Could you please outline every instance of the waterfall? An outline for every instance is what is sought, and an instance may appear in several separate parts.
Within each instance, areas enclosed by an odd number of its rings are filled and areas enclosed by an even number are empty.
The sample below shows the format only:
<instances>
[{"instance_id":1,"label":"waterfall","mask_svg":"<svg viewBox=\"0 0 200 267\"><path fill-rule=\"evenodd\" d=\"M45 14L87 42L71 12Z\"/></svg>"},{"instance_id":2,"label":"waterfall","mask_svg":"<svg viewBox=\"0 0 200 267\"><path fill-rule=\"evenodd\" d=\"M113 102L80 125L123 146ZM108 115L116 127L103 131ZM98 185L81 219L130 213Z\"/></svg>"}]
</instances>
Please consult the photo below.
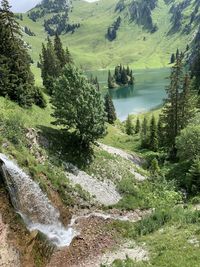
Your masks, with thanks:
<instances>
[{"instance_id":1,"label":"waterfall","mask_svg":"<svg viewBox=\"0 0 200 267\"><path fill-rule=\"evenodd\" d=\"M65 246L69 246L72 240L76 235L76 233L72 227L65 228L59 220L60 213L53 207L48 199L44 194L37 183L32 180L23 170L19 168L17 164L10 160L4 155L0 153L1 167L2 174L7 185L11 200L13 205L16 210L21 216L30 231L34 230L38 230L47 236L48 239L54 244L59 247Z\"/></svg>"}]
</instances>

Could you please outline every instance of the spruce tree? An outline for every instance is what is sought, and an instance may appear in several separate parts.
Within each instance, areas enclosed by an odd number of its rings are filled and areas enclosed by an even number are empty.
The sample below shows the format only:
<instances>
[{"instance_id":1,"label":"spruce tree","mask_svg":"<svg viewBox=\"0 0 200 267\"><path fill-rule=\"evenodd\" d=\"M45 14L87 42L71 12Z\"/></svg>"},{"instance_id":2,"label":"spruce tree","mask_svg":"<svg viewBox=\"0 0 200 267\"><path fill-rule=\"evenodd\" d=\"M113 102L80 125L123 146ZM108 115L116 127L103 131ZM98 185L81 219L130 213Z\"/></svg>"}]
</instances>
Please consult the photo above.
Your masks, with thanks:
<instances>
[{"instance_id":1,"label":"spruce tree","mask_svg":"<svg viewBox=\"0 0 200 267\"><path fill-rule=\"evenodd\" d=\"M8 96L12 100L18 102L21 106L26 107L31 106L34 102L34 78L31 72L30 68L30 64L31 60L25 47L22 38L21 30L19 25L14 14L10 10L9 4L7 0L2 0L0 10L0 59L1 65L0 67L1 71L0 94L3 96Z\"/></svg>"},{"instance_id":2,"label":"spruce tree","mask_svg":"<svg viewBox=\"0 0 200 267\"><path fill-rule=\"evenodd\" d=\"M133 134L133 127L132 120L130 115L128 115L125 125L126 134L131 135Z\"/></svg>"},{"instance_id":3,"label":"spruce tree","mask_svg":"<svg viewBox=\"0 0 200 267\"><path fill-rule=\"evenodd\" d=\"M170 61L170 64L173 64L175 62L176 58L174 53L172 53Z\"/></svg>"},{"instance_id":4,"label":"spruce tree","mask_svg":"<svg viewBox=\"0 0 200 267\"><path fill-rule=\"evenodd\" d=\"M164 126L165 142L170 152L171 156L171 158L175 158L176 156L176 146L175 144L176 138L180 132L181 128L180 121L181 117L180 116L180 93L182 89L183 81L183 65L182 58L178 57L175 64L172 68L171 71L170 80L170 84L166 89L167 95L167 99L165 100L165 104L162 115L162 121Z\"/></svg>"},{"instance_id":5,"label":"spruce tree","mask_svg":"<svg viewBox=\"0 0 200 267\"><path fill-rule=\"evenodd\" d=\"M117 118L114 105L111 97L109 93L107 93L105 97L105 109L107 116L107 120L109 124L114 124L114 122L115 122Z\"/></svg>"},{"instance_id":6,"label":"spruce tree","mask_svg":"<svg viewBox=\"0 0 200 267\"><path fill-rule=\"evenodd\" d=\"M113 82L113 78L111 74L111 72L109 69L108 74L108 87L109 89L113 89L115 87Z\"/></svg>"},{"instance_id":7,"label":"spruce tree","mask_svg":"<svg viewBox=\"0 0 200 267\"><path fill-rule=\"evenodd\" d=\"M184 77L182 90L180 94L180 128L181 130L187 126L190 120L195 114L195 109L197 102L197 98L191 90L191 83L190 76L186 73Z\"/></svg>"},{"instance_id":8,"label":"spruce tree","mask_svg":"<svg viewBox=\"0 0 200 267\"><path fill-rule=\"evenodd\" d=\"M157 129L158 143L158 147L161 148L163 147L165 143L164 134L164 129L162 120L160 116L159 117L158 123L157 125Z\"/></svg>"},{"instance_id":9,"label":"spruce tree","mask_svg":"<svg viewBox=\"0 0 200 267\"><path fill-rule=\"evenodd\" d=\"M63 49L61 41L59 35L56 34L54 40L54 47L55 55L56 55L58 60L59 60L61 70L66 64L68 59L67 60L67 55L64 49Z\"/></svg>"},{"instance_id":10,"label":"spruce tree","mask_svg":"<svg viewBox=\"0 0 200 267\"><path fill-rule=\"evenodd\" d=\"M141 132L141 145L143 148L147 148L149 143L148 134L148 124L147 119L145 116L142 123Z\"/></svg>"},{"instance_id":11,"label":"spruce tree","mask_svg":"<svg viewBox=\"0 0 200 267\"><path fill-rule=\"evenodd\" d=\"M137 118L135 129L135 133L138 134L140 131L141 127L139 118Z\"/></svg>"},{"instance_id":12,"label":"spruce tree","mask_svg":"<svg viewBox=\"0 0 200 267\"><path fill-rule=\"evenodd\" d=\"M156 121L154 116L152 116L150 124L150 132L149 145L150 149L151 149L156 152L158 149L158 143L157 128Z\"/></svg>"}]
</instances>

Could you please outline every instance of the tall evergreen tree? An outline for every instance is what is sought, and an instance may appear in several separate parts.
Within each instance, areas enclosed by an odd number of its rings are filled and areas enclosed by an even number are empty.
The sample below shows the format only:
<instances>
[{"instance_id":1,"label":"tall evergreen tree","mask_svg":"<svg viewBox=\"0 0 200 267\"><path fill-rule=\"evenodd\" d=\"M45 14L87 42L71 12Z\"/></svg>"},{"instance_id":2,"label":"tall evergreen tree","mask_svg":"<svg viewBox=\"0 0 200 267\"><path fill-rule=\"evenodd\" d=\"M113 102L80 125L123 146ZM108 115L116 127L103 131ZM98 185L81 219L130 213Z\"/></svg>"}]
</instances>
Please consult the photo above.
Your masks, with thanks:
<instances>
[{"instance_id":1,"label":"tall evergreen tree","mask_svg":"<svg viewBox=\"0 0 200 267\"><path fill-rule=\"evenodd\" d=\"M138 134L140 132L141 128L140 121L138 117L137 119L135 129L135 133Z\"/></svg>"},{"instance_id":2,"label":"tall evergreen tree","mask_svg":"<svg viewBox=\"0 0 200 267\"><path fill-rule=\"evenodd\" d=\"M147 148L148 146L149 141L148 134L148 124L147 119L145 116L142 123L141 132L141 145L143 148Z\"/></svg>"},{"instance_id":3,"label":"tall evergreen tree","mask_svg":"<svg viewBox=\"0 0 200 267\"><path fill-rule=\"evenodd\" d=\"M113 89L115 86L113 80L113 78L111 74L111 72L109 69L108 74L108 87L109 89Z\"/></svg>"},{"instance_id":4,"label":"tall evergreen tree","mask_svg":"<svg viewBox=\"0 0 200 267\"><path fill-rule=\"evenodd\" d=\"M30 66L31 59L24 45L24 41L22 39L21 31L18 23L14 15L10 10L9 4L7 0L2 0L0 10L0 60L1 64L0 68L2 72L1 75L0 90L0 94L3 96L7 95L10 99L16 101L21 105L27 107L31 106L34 102L34 90L35 92L33 74L31 73Z\"/></svg>"},{"instance_id":5,"label":"tall evergreen tree","mask_svg":"<svg viewBox=\"0 0 200 267\"><path fill-rule=\"evenodd\" d=\"M180 94L180 128L181 130L186 127L189 122L189 121L195 114L195 109L197 101L197 99L194 93L192 93L191 88L191 83L190 76L186 73L184 77L183 84L182 92Z\"/></svg>"},{"instance_id":6,"label":"tall evergreen tree","mask_svg":"<svg viewBox=\"0 0 200 267\"><path fill-rule=\"evenodd\" d=\"M105 97L105 110L107 115L107 119L108 123L113 124L116 120L117 118L114 105L111 97L109 93L107 93Z\"/></svg>"},{"instance_id":7,"label":"tall evergreen tree","mask_svg":"<svg viewBox=\"0 0 200 267\"><path fill-rule=\"evenodd\" d=\"M133 134L133 127L132 120L130 115L128 115L125 125L126 134L131 135Z\"/></svg>"},{"instance_id":8,"label":"tall evergreen tree","mask_svg":"<svg viewBox=\"0 0 200 267\"><path fill-rule=\"evenodd\" d=\"M150 149L151 149L156 152L158 149L158 143L157 128L156 121L154 116L152 116L150 124L150 132L149 145Z\"/></svg>"},{"instance_id":9,"label":"tall evergreen tree","mask_svg":"<svg viewBox=\"0 0 200 267\"><path fill-rule=\"evenodd\" d=\"M191 116L193 108L191 104L190 97L190 86L189 77L187 74L184 78L182 57L179 56L175 64L172 68L170 78L170 85L166 89L167 93L167 97L161 118L162 118L162 122L164 126L165 141L165 145L169 148L170 154L172 159L176 157L176 138L179 134L181 130L186 126L188 121Z\"/></svg>"},{"instance_id":10,"label":"tall evergreen tree","mask_svg":"<svg viewBox=\"0 0 200 267\"><path fill-rule=\"evenodd\" d=\"M176 58L174 53L172 53L170 61L171 65L172 64L175 62Z\"/></svg>"},{"instance_id":11,"label":"tall evergreen tree","mask_svg":"<svg viewBox=\"0 0 200 267\"><path fill-rule=\"evenodd\" d=\"M60 66L62 68L66 65L67 61L67 55L64 49L63 48L60 38L58 34L56 34L54 40L54 50L58 60L59 60Z\"/></svg>"},{"instance_id":12,"label":"tall evergreen tree","mask_svg":"<svg viewBox=\"0 0 200 267\"><path fill-rule=\"evenodd\" d=\"M158 147L161 148L163 147L165 143L164 134L164 129L162 120L160 116L159 117L158 123L157 125L157 129L158 143Z\"/></svg>"}]
</instances>

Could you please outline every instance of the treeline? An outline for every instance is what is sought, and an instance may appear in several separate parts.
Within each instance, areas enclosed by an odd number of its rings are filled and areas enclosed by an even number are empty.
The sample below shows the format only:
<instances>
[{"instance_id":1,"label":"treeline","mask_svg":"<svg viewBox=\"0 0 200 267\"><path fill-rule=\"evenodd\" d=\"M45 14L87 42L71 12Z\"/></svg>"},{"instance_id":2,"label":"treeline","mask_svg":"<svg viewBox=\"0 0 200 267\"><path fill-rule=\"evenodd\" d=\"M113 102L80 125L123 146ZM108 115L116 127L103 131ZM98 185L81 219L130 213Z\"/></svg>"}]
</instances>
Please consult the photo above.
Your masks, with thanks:
<instances>
[{"instance_id":1,"label":"treeline","mask_svg":"<svg viewBox=\"0 0 200 267\"><path fill-rule=\"evenodd\" d=\"M68 14L66 11L63 15L57 14L55 15L49 19L44 21L44 27L46 32L51 36L53 36L57 34L59 35L62 33L67 33L69 32L74 33L76 29L80 27L80 23L72 24L68 23Z\"/></svg>"},{"instance_id":2,"label":"treeline","mask_svg":"<svg viewBox=\"0 0 200 267\"><path fill-rule=\"evenodd\" d=\"M121 17L119 16L115 22L109 27L108 26L107 34L108 35L106 35L109 41L111 41L115 40L117 36L117 32L121 24Z\"/></svg>"},{"instance_id":3,"label":"treeline","mask_svg":"<svg viewBox=\"0 0 200 267\"><path fill-rule=\"evenodd\" d=\"M127 65L127 68L126 68L120 64L120 65L115 67L114 73L112 76L110 69L108 72L108 88L111 89L115 88L119 86L126 85L132 85L134 84L134 80L133 71Z\"/></svg>"},{"instance_id":4,"label":"treeline","mask_svg":"<svg viewBox=\"0 0 200 267\"><path fill-rule=\"evenodd\" d=\"M20 105L24 107L29 107L33 104L39 105L41 107L45 107L46 103L42 93L40 89L34 85L34 78L32 73L30 69L30 65L31 59L25 47L24 42L22 39L20 26L17 22L14 14L10 10L9 4L7 0L2 0L0 10L0 72L0 95L8 98L16 102Z\"/></svg>"},{"instance_id":5,"label":"treeline","mask_svg":"<svg viewBox=\"0 0 200 267\"><path fill-rule=\"evenodd\" d=\"M47 43L48 44L42 44L42 52L40 55L40 61L39 66L41 69L41 75L43 80L43 84L46 89L47 93L52 96L53 88L53 84L56 78L58 78L61 74L64 67L68 64L73 63L72 57L67 47L64 51L61 41L58 35L56 35L53 43L49 37Z\"/></svg>"},{"instance_id":6,"label":"treeline","mask_svg":"<svg viewBox=\"0 0 200 267\"><path fill-rule=\"evenodd\" d=\"M50 1L52 0L43 0L42 3L37 5L35 10L33 10L28 13L28 17L35 22L38 21L36 20L43 17L47 14L52 13L56 13L63 12L68 13L70 9L68 5L68 1L64 0Z\"/></svg>"}]
</instances>

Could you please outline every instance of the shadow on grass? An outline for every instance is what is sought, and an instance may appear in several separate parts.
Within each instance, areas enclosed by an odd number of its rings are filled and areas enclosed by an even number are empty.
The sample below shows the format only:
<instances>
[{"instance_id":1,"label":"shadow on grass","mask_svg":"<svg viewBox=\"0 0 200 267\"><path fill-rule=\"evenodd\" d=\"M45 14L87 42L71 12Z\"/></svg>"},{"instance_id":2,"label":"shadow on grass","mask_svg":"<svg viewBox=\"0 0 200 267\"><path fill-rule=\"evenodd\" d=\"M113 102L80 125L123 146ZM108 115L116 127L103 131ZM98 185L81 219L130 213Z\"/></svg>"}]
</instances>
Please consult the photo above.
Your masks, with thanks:
<instances>
[{"instance_id":1,"label":"shadow on grass","mask_svg":"<svg viewBox=\"0 0 200 267\"><path fill-rule=\"evenodd\" d=\"M93 160L94 154L93 149L90 147L85 147L80 144L80 140L74 134L62 129L55 129L50 127L42 126L38 126L42 133L42 136L46 138L48 140L49 144L45 149L46 149L49 155L57 159L67 162L69 162L77 166L78 168L83 169L87 165Z\"/></svg>"}]
</instances>

